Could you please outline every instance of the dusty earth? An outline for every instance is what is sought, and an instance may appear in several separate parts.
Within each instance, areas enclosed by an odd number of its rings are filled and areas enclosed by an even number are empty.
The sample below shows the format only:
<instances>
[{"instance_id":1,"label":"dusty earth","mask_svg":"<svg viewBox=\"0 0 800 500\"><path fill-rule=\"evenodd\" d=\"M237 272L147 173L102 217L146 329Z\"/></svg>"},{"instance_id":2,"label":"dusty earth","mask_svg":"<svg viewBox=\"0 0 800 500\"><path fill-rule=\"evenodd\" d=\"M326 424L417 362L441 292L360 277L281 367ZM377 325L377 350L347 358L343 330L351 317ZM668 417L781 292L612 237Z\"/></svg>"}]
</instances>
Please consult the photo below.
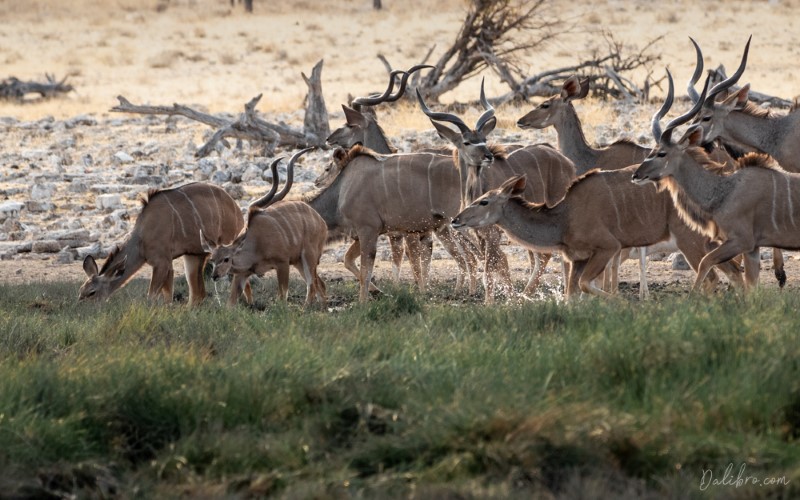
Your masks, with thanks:
<instances>
[{"instance_id":1,"label":"dusty earth","mask_svg":"<svg viewBox=\"0 0 800 500\"><path fill-rule=\"evenodd\" d=\"M257 109L268 119L302 127L305 86L299 75L324 58L323 87L333 129L344 122L339 107L349 93L359 96L384 87L385 72L375 54L384 54L397 68L415 64L434 43L434 60L449 46L463 19L466 2L451 0L384 0L384 11L373 11L369 0L255 2L256 13L249 15L225 0L122 0L28 1L0 0L0 78L43 79L45 73L68 77L77 90L62 98L24 104L0 101L0 282L11 283L82 279L81 258L87 253L105 252L131 228L138 209L137 197L148 189L200 179L224 185L243 206L270 185L263 172L270 160L247 146L240 152L223 149L200 161L192 154L209 136L209 128L195 122L109 113L119 94L134 102L167 105L177 102L210 112L236 114L253 95L265 94ZM693 35L705 49L706 67L735 66L748 33L755 37L745 78L755 90L791 99L798 95L800 70L790 63L800 52L800 1L593 1L591 9L576 10L575 2L550 1L549 11L575 23L579 28L525 59L530 73L576 63L604 44L599 30L610 30L629 47L639 46L659 35L666 37L653 46L680 81L687 80L695 60L687 36ZM642 106L588 101L577 104L589 141L608 142L623 136L649 144L649 118L657 103ZM400 150L413 144L441 145L424 116L411 105L381 111L381 122ZM555 142L554 131L521 132L513 124L529 107L503 106L498 111L497 141ZM673 271L667 260L653 263L647 274L659 286L687 287L694 277L690 271ZM330 153L316 150L301 161L295 192L308 190ZM323 278L347 276L339 261L345 246L333 245L323 258ZM437 245L433 279L452 279L456 267ZM474 99L479 84L476 78L441 98L443 102ZM508 247L515 276L521 283L527 266L520 249ZM800 264L791 254L786 261L790 288L799 282ZM496 75L486 72L488 94L508 91ZM623 265L622 282L638 280L633 261ZM378 279L390 279L390 264L384 260L377 265ZM766 260L761 283L775 286ZM554 284L559 267L551 265L547 280ZM470 108L464 116L469 123L479 112ZM404 265L403 278L410 281L410 270Z\"/></svg>"}]
</instances>

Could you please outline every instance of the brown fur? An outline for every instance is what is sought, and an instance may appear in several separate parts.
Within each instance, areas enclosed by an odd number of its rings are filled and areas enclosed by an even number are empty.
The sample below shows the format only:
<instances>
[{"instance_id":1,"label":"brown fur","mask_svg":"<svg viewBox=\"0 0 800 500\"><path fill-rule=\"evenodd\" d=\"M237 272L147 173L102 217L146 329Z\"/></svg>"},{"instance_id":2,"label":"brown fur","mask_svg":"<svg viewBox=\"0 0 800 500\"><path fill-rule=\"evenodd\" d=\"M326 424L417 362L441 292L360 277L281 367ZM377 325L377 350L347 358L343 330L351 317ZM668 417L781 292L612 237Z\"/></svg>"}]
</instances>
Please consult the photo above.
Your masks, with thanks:
<instances>
[{"instance_id":1,"label":"brown fur","mask_svg":"<svg viewBox=\"0 0 800 500\"><path fill-rule=\"evenodd\" d=\"M660 179L657 183L658 191L666 190L672 198L675 206L681 219L693 230L708 237L713 240L718 236L718 229L712 217L712 214L708 212L688 197L684 191L680 188L672 176Z\"/></svg>"}]
</instances>

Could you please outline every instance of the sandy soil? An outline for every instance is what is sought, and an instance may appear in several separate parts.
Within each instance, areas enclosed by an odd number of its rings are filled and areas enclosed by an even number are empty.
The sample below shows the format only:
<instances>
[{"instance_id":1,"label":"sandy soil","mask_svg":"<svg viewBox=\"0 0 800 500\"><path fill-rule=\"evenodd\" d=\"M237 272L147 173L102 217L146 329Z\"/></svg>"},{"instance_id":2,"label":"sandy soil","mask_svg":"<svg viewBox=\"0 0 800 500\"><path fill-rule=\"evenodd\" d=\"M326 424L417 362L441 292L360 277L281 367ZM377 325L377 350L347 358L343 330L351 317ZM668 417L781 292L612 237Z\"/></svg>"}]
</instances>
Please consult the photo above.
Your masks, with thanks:
<instances>
[{"instance_id":1,"label":"sandy soil","mask_svg":"<svg viewBox=\"0 0 800 500\"><path fill-rule=\"evenodd\" d=\"M34 0L26 2L0 0L0 78L41 79L45 73L68 77L77 90L64 98L24 105L0 101L0 115L25 122L53 116L57 122L81 115L91 115L103 128L109 120L124 118L108 112L120 93L136 103L169 104L176 102L197 106L212 112L236 112L255 94L264 93L258 111L277 114L300 127L305 87L299 75L324 58L323 86L333 129L342 121L338 108L348 94L361 95L384 87L385 72L375 54L385 54L397 68L412 65L435 43L434 60L450 43L463 19L465 2L454 0L384 0L384 11L373 11L369 0L291 1L256 1L256 13L248 15L225 0L108 0ZM695 60L688 38L692 34L704 48L707 67L736 65L748 33L755 37L745 79L761 92L792 98L800 94L799 71L792 63L800 52L800 1L707 1L672 0L664 2L611 0L592 3L592 9L578 8L574 2L556 0L550 7L555 14L572 20L581 28L524 59L529 73L574 63L604 44L600 30L610 30L628 46L640 46L657 36L666 37L653 46L681 82L687 80ZM589 139L612 140L621 135L647 141L651 107L625 114L608 104L588 101L579 106ZM0 282L82 279L81 263L57 264L51 255L27 255L0 262ZM149 127L133 125L102 133L79 128L75 157L84 148L124 149L164 140L164 135L141 136ZM34 137L12 126L6 127L0 148L22 154L29 149L58 150L58 140L44 132ZM418 110L402 106L381 121L390 136L431 130L429 123ZM522 134L512 126L525 108L500 108L500 137L512 140L555 141L552 131ZM691 282L691 272L672 272L666 263L658 263L650 270L652 282ZM443 101L475 99L477 79L444 96ZM203 128L184 125L184 151L202 136ZM487 92L499 94L508 91L496 75L486 72ZM454 266L445 260L434 262L435 276L452 276ZM330 255L322 270L330 276L345 272ZM79 215L80 203L58 205L65 216ZM788 259L789 282L800 273L797 259ZM622 280L633 280L637 271L632 262L624 266ZM389 263L380 262L377 276L389 278ZM766 268L761 281L773 287L774 280ZM6 190L0 201L16 199L15 190ZM521 271L526 264L514 255L513 267ZM95 174L113 166L108 162L97 165ZM4 172L13 166L5 162L0 167ZM609 115L617 120L609 129Z\"/></svg>"}]
</instances>

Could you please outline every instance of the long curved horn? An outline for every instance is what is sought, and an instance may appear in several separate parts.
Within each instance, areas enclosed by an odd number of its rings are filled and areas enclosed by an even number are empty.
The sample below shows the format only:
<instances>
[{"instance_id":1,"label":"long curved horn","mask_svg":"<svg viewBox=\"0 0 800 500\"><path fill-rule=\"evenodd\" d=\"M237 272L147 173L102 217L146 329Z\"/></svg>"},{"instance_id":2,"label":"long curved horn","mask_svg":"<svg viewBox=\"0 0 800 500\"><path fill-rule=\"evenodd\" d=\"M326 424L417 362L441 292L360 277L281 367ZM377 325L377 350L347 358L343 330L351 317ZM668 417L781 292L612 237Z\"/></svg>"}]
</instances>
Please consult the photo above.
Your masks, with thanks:
<instances>
[{"instance_id":1,"label":"long curved horn","mask_svg":"<svg viewBox=\"0 0 800 500\"><path fill-rule=\"evenodd\" d=\"M400 85L398 91L394 94L386 98L384 102L394 102L398 100L404 93L406 88L409 77L414 73L422 69L427 68L434 69L436 66L428 65L416 65L404 72L404 74L401 80Z\"/></svg>"},{"instance_id":2,"label":"long curved horn","mask_svg":"<svg viewBox=\"0 0 800 500\"><path fill-rule=\"evenodd\" d=\"M743 73L746 66L750 43L751 43L752 35L750 35L746 44L740 64L736 72L726 79L718 83L708 92L708 96L705 100L709 102L709 105L713 105L714 99L717 95L726 90L736 83Z\"/></svg>"},{"instance_id":3,"label":"long curved horn","mask_svg":"<svg viewBox=\"0 0 800 500\"><path fill-rule=\"evenodd\" d=\"M666 114L672 106L674 98L674 84L672 76L668 68L666 69L668 84L668 93L662 106L653 116L651 122L653 135L657 143L661 141L662 131L660 121Z\"/></svg>"},{"instance_id":4,"label":"long curved horn","mask_svg":"<svg viewBox=\"0 0 800 500\"><path fill-rule=\"evenodd\" d=\"M704 65L702 52L696 41L690 36L689 38L694 46L696 53L696 66L693 74L687 85L687 92L693 103L697 102L699 99L699 95L695 88L696 83L698 82L702 73Z\"/></svg>"},{"instance_id":5,"label":"long curved horn","mask_svg":"<svg viewBox=\"0 0 800 500\"><path fill-rule=\"evenodd\" d=\"M390 73L390 78L389 85L382 95L365 97L357 97L351 102L351 106L373 106L387 101L394 87L395 77L400 74L404 74L405 72L401 70L395 70Z\"/></svg>"},{"instance_id":6,"label":"long curved horn","mask_svg":"<svg viewBox=\"0 0 800 500\"><path fill-rule=\"evenodd\" d=\"M270 167L272 174L272 185L269 192L262 197L249 204L250 209L260 209L269 205L277 190L279 182L278 165L285 157L282 156L277 158L271 163Z\"/></svg>"},{"instance_id":7,"label":"long curved horn","mask_svg":"<svg viewBox=\"0 0 800 500\"><path fill-rule=\"evenodd\" d=\"M282 190L278 193L270 203L270 205L282 200L288 193L292 186L293 182L293 176L294 164L297 159L302 155L309 151L316 149L313 147L308 147L297 152L291 157L287 166L287 178L286 183Z\"/></svg>"},{"instance_id":8,"label":"long curved horn","mask_svg":"<svg viewBox=\"0 0 800 500\"><path fill-rule=\"evenodd\" d=\"M475 130L480 130L485 123L494 116L495 110L488 101L485 96L484 87L484 79L482 78L480 94L480 101L485 110L483 114L479 117L476 123Z\"/></svg>"},{"instance_id":9,"label":"long curved horn","mask_svg":"<svg viewBox=\"0 0 800 500\"><path fill-rule=\"evenodd\" d=\"M691 120L702 108L707 94L710 81L710 74L705 81L703 89L699 97L699 99L689 111L669 122L666 126L662 136L661 142L668 143L670 140L672 131L677 127Z\"/></svg>"},{"instance_id":10,"label":"long curved horn","mask_svg":"<svg viewBox=\"0 0 800 500\"><path fill-rule=\"evenodd\" d=\"M449 122L457 126L462 134L470 132L469 127L458 117L452 114L446 113L434 112L429 109L425 103L419 90L420 89L416 89L417 98L423 112L432 120Z\"/></svg>"}]
</instances>

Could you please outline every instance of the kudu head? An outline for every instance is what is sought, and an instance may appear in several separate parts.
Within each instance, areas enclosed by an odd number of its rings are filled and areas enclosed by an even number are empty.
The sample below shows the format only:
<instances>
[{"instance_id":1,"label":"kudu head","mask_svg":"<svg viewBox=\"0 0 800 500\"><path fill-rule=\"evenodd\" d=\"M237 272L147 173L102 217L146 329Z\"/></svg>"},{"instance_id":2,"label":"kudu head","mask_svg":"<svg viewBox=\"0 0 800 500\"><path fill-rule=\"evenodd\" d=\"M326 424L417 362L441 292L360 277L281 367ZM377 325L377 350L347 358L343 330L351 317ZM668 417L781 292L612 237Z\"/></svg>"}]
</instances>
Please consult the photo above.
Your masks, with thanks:
<instances>
[{"instance_id":1,"label":"kudu head","mask_svg":"<svg viewBox=\"0 0 800 500\"><path fill-rule=\"evenodd\" d=\"M218 242L211 241L201 230L200 235L203 250L210 255L209 262L213 267L211 278L215 281L230 274L233 264L233 260L235 255L243 243L246 232L245 229L230 245L223 245Z\"/></svg>"},{"instance_id":2,"label":"kudu head","mask_svg":"<svg viewBox=\"0 0 800 500\"><path fill-rule=\"evenodd\" d=\"M648 156L637 169L632 176L632 181L637 184L655 183L664 178L675 174L676 169L680 168L685 150L689 147L697 146L701 143L702 131L698 125L693 125L685 132L683 137L677 141L672 141L672 135L675 128L688 122L699 112L708 91L709 79L707 78L702 92L694 106L684 114L670 121L662 131L660 121L669 110L674 100L674 86L671 73L667 69L668 92L663 105L654 115L652 119L652 130L656 145Z\"/></svg>"},{"instance_id":3,"label":"kudu head","mask_svg":"<svg viewBox=\"0 0 800 500\"><path fill-rule=\"evenodd\" d=\"M516 125L522 129L541 129L553 126L560 116L572 107L572 101L586 97L589 90L589 79L579 80L577 75L573 75L564 82L560 93L551 97L544 101L531 111L518 120Z\"/></svg>"},{"instance_id":4,"label":"kudu head","mask_svg":"<svg viewBox=\"0 0 800 500\"><path fill-rule=\"evenodd\" d=\"M90 254L83 260L83 269L88 277L79 290L79 301L89 300L100 301L107 300L112 293L118 289L124 284L125 268L127 257L119 248L110 253L102 268L99 271L95 259Z\"/></svg>"},{"instance_id":5,"label":"kudu head","mask_svg":"<svg viewBox=\"0 0 800 500\"><path fill-rule=\"evenodd\" d=\"M496 224L501 218L504 207L510 198L523 195L526 184L526 175L519 175L510 178L499 187L489 191L478 198L458 214L452 221L451 225L455 228L467 227L472 228L479 228Z\"/></svg>"},{"instance_id":6,"label":"kudu head","mask_svg":"<svg viewBox=\"0 0 800 500\"><path fill-rule=\"evenodd\" d=\"M366 112L381 103L388 103L397 101L404 94L409 77L415 72L425 68L435 68L429 65L417 65L406 71L395 70L390 73L389 85L383 94L366 97L358 97L353 99L350 106L342 105L346 120L346 124L333 131L326 140L328 144L348 149L358 144L363 145L383 154L390 154L395 152L389 143L383 130L378 123L373 112ZM399 90L392 94L396 78L401 74Z\"/></svg>"},{"instance_id":7,"label":"kudu head","mask_svg":"<svg viewBox=\"0 0 800 500\"><path fill-rule=\"evenodd\" d=\"M466 168L466 182L462 189L463 202L468 203L481 194L480 181L481 169L490 166L494 160L494 154L487 144L487 136L495 127L497 122L494 109L485 97L483 80L481 84L480 101L485 110L477 120L474 130L467 126L462 119L453 114L431 111L425 103L421 94L417 88L417 97L422 110L430 119L440 137L450 142L458 151L460 167ZM441 122L449 123L458 127L457 131ZM462 172L462 179L465 177Z\"/></svg>"},{"instance_id":8,"label":"kudu head","mask_svg":"<svg viewBox=\"0 0 800 500\"><path fill-rule=\"evenodd\" d=\"M254 211L264 209L285 198L293 184L293 176L294 164L299 157L309 151L316 149L313 147L308 147L297 152L291 157L287 166L287 181L280 193L276 193L279 182L279 177L277 167L284 157L278 157L271 163L270 167L272 174L272 185L270 191L264 196L250 203L248 211L252 213Z\"/></svg>"},{"instance_id":9,"label":"kudu head","mask_svg":"<svg viewBox=\"0 0 800 500\"><path fill-rule=\"evenodd\" d=\"M317 178L314 183L315 187L319 189L323 189L331 185L338 176L349 161L350 157L347 150L340 148L336 148L333 152L331 161Z\"/></svg>"},{"instance_id":10,"label":"kudu head","mask_svg":"<svg viewBox=\"0 0 800 500\"><path fill-rule=\"evenodd\" d=\"M738 82L745 69L752 35L746 44L739 67L734 74L713 86L709 91L695 122L701 126L703 134L703 143L709 143L719 138L725 140L731 140L725 128L726 119L731 112L741 110L747 105L750 86L747 84L737 91L729 94L729 89ZM695 43L695 47L699 54L699 48ZM721 96L723 100L717 101Z\"/></svg>"}]
</instances>

